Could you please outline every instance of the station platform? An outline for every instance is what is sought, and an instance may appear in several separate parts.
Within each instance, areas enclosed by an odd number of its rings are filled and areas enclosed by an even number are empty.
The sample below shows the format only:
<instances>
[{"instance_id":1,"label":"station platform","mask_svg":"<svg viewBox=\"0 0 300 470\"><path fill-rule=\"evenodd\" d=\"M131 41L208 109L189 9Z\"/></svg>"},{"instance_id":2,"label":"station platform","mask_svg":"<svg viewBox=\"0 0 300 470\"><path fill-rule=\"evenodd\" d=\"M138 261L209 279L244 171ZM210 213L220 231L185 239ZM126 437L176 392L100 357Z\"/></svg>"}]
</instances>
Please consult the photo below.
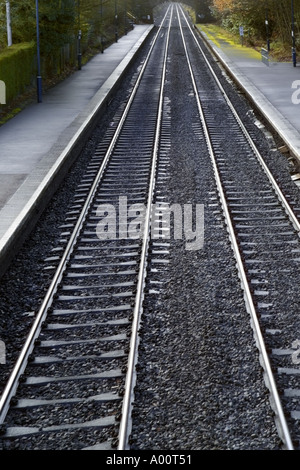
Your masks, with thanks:
<instances>
[{"instance_id":1,"label":"station platform","mask_svg":"<svg viewBox=\"0 0 300 470\"><path fill-rule=\"evenodd\" d=\"M97 119L104 112L108 103L133 59L151 31L154 25L135 25L133 29L104 51L98 54L85 65L62 82L43 94L41 103L32 103L12 119L0 127L0 276L5 272L11 260L23 241L30 232L74 160L80 151L82 143L91 132Z\"/></svg>"},{"instance_id":2,"label":"station platform","mask_svg":"<svg viewBox=\"0 0 300 470\"><path fill-rule=\"evenodd\" d=\"M206 25L197 24L196 28L220 62L229 73L233 80L238 83L242 90L283 140L293 156L300 162L300 120L299 116L300 108L300 62L294 66L292 62L292 52L290 62L277 62L265 59L261 52L249 47L235 45L220 36Z\"/></svg>"}]
</instances>

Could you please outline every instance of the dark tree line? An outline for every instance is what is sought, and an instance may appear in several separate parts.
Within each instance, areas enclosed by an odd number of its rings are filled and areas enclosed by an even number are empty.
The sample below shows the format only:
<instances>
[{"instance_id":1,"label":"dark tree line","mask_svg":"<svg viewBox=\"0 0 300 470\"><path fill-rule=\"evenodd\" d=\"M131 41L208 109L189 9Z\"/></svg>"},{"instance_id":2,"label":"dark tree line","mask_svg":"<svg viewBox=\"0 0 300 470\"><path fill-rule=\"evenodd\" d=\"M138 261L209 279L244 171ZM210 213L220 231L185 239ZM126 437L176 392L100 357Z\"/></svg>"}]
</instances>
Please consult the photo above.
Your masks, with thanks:
<instances>
[{"instance_id":1,"label":"dark tree line","mask_svg":"<svg viewBox=\"0 0 300 470\"><path fill-rule=\"evenodd\" d=\"M290 44L292 41L292 31L294 31L296 46L299 41L300 7L300 0L208 0L210 8L213 14L224 26L233 31L237 31L240 25L243 25L250 35L263 39L268 35L271 40L279 40L284 44Z\"/></svg>"},{"instance_id":2,"label":"dark tree line","mask_svg":"<svg viewBox=\"0 0 300 470\"><path fill-rule=\"evenodd\" d=\"M125 33L131 22L145 21L151 13L154 6L159 3L159 0L45 0L39 0L39 23L41 46L41 53L47 55L75 39L80 27L83 41L88 44L96 44L101 36L107 40L114 35L116 26L120 35ZM10 0L10 6L11 26L13 43L36 41L36 5L35 0ZM7 44L6 33L6 7L5 2L1 2L0 11L0 48L5 48Z\"/></svg>"}]
</instances>

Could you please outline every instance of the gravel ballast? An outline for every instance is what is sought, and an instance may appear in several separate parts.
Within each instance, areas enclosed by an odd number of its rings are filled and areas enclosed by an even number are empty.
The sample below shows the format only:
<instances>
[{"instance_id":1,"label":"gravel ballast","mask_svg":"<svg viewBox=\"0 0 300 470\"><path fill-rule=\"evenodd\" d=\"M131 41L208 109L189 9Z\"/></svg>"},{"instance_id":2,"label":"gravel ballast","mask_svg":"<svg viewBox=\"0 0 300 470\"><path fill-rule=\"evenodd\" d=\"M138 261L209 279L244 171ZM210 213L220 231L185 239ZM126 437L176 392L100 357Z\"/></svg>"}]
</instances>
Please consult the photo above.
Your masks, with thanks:
<instances>
[{"instance_id":1,"label":"gravel ballast","mask_svg":"<svg viewBox=\"0 0 300 470\"><path fill-rule=\"evenodd\" d=\"M140 343L131 438L131 450L279 450L282 445L278 435L261 366L249 315L246 309L233 255L221 209L207 146L199 125L199 120L178 28L172 28L171 35L165 101L170 120L170 134L165 134L169 144L164 154L159 156L157 187L167 203L174 204L204 205L204 245L201 249L188 251L184 240L169 240L167 262L157 266L154 262L156 245L152 244L148 262L158 268L161 287L152 288L150 270L148 274L140 334ZM95 132L82 155L29 239L2 280L0 287L0 337L7 345L7 362L1 366L1 389L5 383L51 278L51 270L45 268L45 258L51 255L51 249L57 246L63 222L75 189L84 172L86 161L103 135L123 95L128 93L130 76L111 106L111 110ZM295 202L300 202L298 190L290 178L287 160L278 152L270 152L269 142L255 124L255 119L250 106L218 69L219 75L264 153L274 172L288 188ZM166 159L169 173L165 179ZM37 441L34 449L40 449Z\"/></svg>"},{"instance_id":2,"label":"gravel ballast","mask_svg":"<svg viewBox=\"0 0 300 470\"><path fill-rule=\"evenodd\" d=\"M167 76L168 84L166 91L171 111L170 179L164 193L171 203L181 203L204 204L205 217L204 247L196 251L187 251L184 244L170 239L170 255L168 268L161 273L165 283L159 295L146 298L144 307L131 444L133 449L188 450L213 450L278 449L280 444L259 360L249 316L246 310L231 247L219 203L212 167L204 139L197 132L197 113L178 33L172 32L170 43L170 54L173 58L169 63Z\"/></svg>"}]
</instances>

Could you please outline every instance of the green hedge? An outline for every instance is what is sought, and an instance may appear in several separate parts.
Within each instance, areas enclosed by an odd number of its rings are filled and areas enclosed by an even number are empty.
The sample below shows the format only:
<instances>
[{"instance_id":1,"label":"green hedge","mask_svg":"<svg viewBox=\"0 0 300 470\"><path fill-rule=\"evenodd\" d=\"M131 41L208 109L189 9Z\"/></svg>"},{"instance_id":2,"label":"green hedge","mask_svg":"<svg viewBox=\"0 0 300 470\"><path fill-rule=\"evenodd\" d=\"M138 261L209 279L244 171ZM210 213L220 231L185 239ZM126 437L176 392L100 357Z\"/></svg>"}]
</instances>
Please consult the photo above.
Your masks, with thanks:
<instances>
[{"instance_id":1,"label":"green hedge","mask_svg":"<svg viewBox=\"0 0 300 470\"><path fill-rule=\"evenodd\" d=\"M5 50L0 53L0 79L6 84L6 102L8 103L13 99L17 97L20 93L24 92L27 87L33 83L35 72L34 67L35 45L33 41L29 43L24 43L16 44L6 48Z\"/></svg>"}]
</instances>

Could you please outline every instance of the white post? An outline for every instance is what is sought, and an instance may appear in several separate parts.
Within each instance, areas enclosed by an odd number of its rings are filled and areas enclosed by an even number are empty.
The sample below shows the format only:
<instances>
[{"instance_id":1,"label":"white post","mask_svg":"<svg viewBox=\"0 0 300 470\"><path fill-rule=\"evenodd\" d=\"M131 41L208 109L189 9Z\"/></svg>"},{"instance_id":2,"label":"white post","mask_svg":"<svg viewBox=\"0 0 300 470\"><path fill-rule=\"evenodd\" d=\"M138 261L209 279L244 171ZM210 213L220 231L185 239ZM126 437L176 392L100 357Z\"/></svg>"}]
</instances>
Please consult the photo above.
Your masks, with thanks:
<instances>
[{"instance_id":1,"label":"white post","mask_svg":"<svg viewBox=\"0 0 300 470\"><path fill-rule=\"evenodd\" d=\"M6 89L5 82L1 80L0 81L0 105L2 104L6 104Z\"/></svg>"},{"instance_id":2,"label":"white post","mask_svg":"<svg viewBox=\"0 0 300 470\"><path fill-rule=\"evenodd\" d=\"M10 2L8 1L6 1L6 11L7 29L7 39L8 47L12 46L12 34L11 27L10 10Z\"/></svg>"}]
</instances>

